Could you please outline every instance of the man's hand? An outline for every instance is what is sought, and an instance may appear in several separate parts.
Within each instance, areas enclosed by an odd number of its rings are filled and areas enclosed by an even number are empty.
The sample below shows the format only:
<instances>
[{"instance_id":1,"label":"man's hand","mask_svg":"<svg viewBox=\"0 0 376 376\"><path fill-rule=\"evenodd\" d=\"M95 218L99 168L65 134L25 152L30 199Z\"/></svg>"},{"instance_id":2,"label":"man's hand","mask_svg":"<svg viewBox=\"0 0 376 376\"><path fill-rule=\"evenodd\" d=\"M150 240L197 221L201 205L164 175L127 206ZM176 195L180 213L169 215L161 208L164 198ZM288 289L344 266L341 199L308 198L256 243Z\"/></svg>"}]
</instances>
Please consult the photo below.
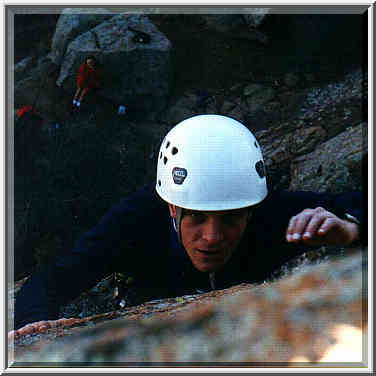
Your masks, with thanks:
<instances>
[{"instance_id":1,"label":"man's hand","mask_svg":"<svg viewBox=\"0 0 376 376\"><path fill-rule=\"evenodd\" d=\"M297 243L301 242L305 244L314 246L325 245L348 245L350 244L359 238L359 226L355 223L350 222L341 219L332 213L320 207L313 209L306 209L290 219L286 234L286 241L292 243Z\"/></svg>"}]
</instances>

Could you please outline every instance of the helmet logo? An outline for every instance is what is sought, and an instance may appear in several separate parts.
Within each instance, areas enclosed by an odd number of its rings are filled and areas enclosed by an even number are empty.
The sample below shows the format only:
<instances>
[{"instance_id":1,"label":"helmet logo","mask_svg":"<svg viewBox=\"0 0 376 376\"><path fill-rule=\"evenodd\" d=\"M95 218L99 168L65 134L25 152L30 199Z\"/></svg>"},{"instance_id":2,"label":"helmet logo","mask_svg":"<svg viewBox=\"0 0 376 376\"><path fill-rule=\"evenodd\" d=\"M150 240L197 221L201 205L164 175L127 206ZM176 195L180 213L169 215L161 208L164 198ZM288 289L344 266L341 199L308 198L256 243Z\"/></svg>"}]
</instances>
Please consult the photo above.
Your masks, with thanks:
<instances>
[{"instance_id":1,"label":"helmet logo","mask_svg":"<svg viewBox=\"0 0 376 376\"><path fill-rule=\"evenodd\" d=\"M175 167L174 167L172 171L172 175L173 177L174 183L179 185L183 184L184 181L187 175L187 170L183 168Z\"/></svg>"},{"instance_id":2,"label":"helmet logo","mask_svg":"<svg viewBox=\"0 0 376 376\"><path fill-rule=\"evenodd\" d=\"M260 178L263 178L265 175L265 169L264 164L262 160L258 161L255 165L256 170Z\"/></svg>"}]
</instances>

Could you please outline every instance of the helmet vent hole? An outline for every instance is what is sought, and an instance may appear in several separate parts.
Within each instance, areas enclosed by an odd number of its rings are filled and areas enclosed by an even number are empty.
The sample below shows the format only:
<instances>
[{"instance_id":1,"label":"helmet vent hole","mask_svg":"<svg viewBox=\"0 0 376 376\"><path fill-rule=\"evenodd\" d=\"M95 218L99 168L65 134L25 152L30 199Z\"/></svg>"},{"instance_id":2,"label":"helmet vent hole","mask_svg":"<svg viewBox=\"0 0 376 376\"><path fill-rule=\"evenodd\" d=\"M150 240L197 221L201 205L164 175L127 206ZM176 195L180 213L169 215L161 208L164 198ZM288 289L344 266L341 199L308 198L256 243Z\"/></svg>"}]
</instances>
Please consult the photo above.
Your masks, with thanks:
<instances>
[{"instance_id":1,"label":"helmet vent hole","mask_svg":"<svg viewBox=\"0 0 376 376\"><path fill-rule=\"evenodd\" d=\"M168 141L166 145L166 149L170 146L170 142Z\"/></svg>"},{"instance_id":2,"label":"helmet vent hole","mask_svg":"<svg viewBox=\"0 0 376 376\"><path fill-rule=\"evenodd\" d=\"M265 177L265 167L263 161L259 160L261 161L258 161L255 165L256 170L258 174L261 179L264 177Z\"/></svg>"},{"instance_id":3,"label":"helmet vent hole","mask_svg":"<svg viewBox=\"0 0 376 376\"><path fill-rule=\"evenodd\" d=\"M164 157L164 161L163 159L164 164L166 164L168 160L167 157Z\"/></svg>"},{"instance_id":4,"label":"helmet vent hole","mask_svg":"<svg viewBox=\"0 0 376 376\"><path fill-rule=\"evenodd\" d=\"M158 185L161 186L161 182L162 181L158 180Z\"/></svg>"},{"instance_id":5,"label":"helmet vent hole","mask_svg":"<svg viewBox=\"0 0 376 376\"><path fill-rule=\"evenodd\" d=\"M178 153L178 149L175 147L173 147L171 152L173 156L174 155Z\"/></svg>"},{"instance_id":6,"label":"helmet vent hole","mask_svg":"<svg viewBox=\"0 0 376 376\"><path fill-rule=\"evenodd\" d=\"M257 149L258 147L258 145L256 141L255 140L254 144Z\"/></svg>"},{"instance_id":7,"label":"helmet vent hole","mask_svg":"<svg viewBox=\"0 0 376 376\"><path fill-rule=\"evenodd\" d=\"M160 158L161 160L162 156L162 153L161 151L159 159Z\"/></svg>"}]
</instances>

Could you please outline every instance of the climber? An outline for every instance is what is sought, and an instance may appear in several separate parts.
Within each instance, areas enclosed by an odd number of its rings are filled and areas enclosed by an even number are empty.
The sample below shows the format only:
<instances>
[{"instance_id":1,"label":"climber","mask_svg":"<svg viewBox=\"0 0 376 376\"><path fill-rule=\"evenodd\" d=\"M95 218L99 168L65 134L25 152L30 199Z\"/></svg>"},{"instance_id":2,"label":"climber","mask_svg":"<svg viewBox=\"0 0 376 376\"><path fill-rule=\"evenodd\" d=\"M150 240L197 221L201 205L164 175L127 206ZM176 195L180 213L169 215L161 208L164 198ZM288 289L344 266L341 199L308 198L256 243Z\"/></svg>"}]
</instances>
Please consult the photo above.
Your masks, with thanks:
<instances>
[{"instance_id":1,"label":"climber","mask_svg":"<svg viewBox=\"0 0 376 376\"><path fill-rule=\"evenodd\" d=\"M32 157L33 153L33 148L40 144L43 124L43 119L34 106L25 105L17 109L16 114L16 119L14 129L14 135L15 163L18 167L21 160L23 164L28 163Z\"/></svg>"},{"instance_id":2,"label":"climber","mask_svg":"<svg viewBox=\"0 0 376 376\"><path fill-rule=\"evenodd\" d=\"M260 145L252 133L238 121L220 115L198 115L181 122L169 131L162 142L158 156L156 183L136 193L111 209L96 226L82 236L71 253L44 267L25 282L17 297L15 307L15 329L20 328L29 323L57 319L59 307L93 286L101 279L116 271L132 275L133 285L145 301L159 298L172 297L226 288L241 283L261 283L289 260L313 247L325 244L347 246L366 238L366 213L363 213L362 196L360 192L333 194L328 193L268 191L265 167ZM42 324L38 323L27 327L30 331Z\"/></svg>"},{"instance_id":3,"label":"climber","mask_svg":"<svg viewBox=\"0 0 376 376\"><path fill-rule=\"evenodd\" d=\"M85 62L80 65L77 75L77 89L74 96L73 101L73 105L78 108L79 108L84 97L89 90L98 89L101 87L101 82L103 73L102 69L96 60L95 57L90 55L85 60Z\"/></svg>"},{"instance_id":4,"label":"climber","mask_svg":"<svg viewBox=\"0 0 376 376\"><path fill-rule=\"evenodd\" d=\"M32 106L28 105L24 105L16 111L16 114L17 120L20 120L23 115L29 113L36 113L35 109Z\"/></svg>"}]
</instances>

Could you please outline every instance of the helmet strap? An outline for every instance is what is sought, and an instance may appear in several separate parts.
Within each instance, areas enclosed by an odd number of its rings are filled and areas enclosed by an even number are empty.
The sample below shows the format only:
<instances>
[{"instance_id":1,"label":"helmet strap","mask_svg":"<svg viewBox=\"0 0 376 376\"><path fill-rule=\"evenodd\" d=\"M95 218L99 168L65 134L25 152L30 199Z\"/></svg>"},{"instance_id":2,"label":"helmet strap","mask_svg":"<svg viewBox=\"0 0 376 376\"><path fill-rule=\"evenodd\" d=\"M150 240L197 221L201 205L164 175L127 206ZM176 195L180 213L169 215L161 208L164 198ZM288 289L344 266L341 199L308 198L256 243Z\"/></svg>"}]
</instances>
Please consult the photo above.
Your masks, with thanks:
<instances>
[{"instance_id":1,"label":"helmet strap","mask_svg":"<svg viewBox=\"0 0 376 376\"><path fill-rule=\"evenodd\" d=\"M175 206L175 211L176 215L174 219L173 217L173 222L175 230L176 230L178 239L181 244L181 221L183 214L183 210L181 207L177 206Z\"/></svg>"},{"instance_id":2,"label":"helmet strap","mask_svg":"<svg viewBox=\"0 0 376 376\"><path fill-rule=\"evenodd\" d=\"M247 220L247 224L249 223L251 219L253 214L253 210L250 208L248 208Z\"/></svg>"}]
</instances>

